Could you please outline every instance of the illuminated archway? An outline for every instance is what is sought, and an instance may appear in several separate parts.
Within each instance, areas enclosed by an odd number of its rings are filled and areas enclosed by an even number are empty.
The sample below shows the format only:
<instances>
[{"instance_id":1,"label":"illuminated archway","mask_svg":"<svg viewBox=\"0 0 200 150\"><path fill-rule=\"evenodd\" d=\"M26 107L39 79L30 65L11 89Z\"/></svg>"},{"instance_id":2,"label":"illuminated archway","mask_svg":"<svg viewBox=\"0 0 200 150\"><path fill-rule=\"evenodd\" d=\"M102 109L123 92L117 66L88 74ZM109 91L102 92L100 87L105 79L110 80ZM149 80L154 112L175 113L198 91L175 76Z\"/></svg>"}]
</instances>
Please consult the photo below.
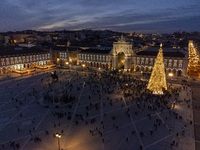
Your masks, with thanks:
<instances>
[{"instance_id":1,"label":"illuminated archway","mask_svg":"<svg viewBox=\"0 0 200 150\"><path fill-rule=\"evenodd\" d=\"M130 70L131 68L131 61L132 63L131 57L132 57L134 53L132 47L132 43L128 42L126 42L125 37L124 39L123 34L119 39L118 41L113 43L113 48L111 52L112 58L112 65L114 70L117 69L123 69L125 72Z\"/></svg>"},{"instance_id":2,"label":"illuminated archway","mask_svg":"<svg viewBox=\"0 0 200 150\"><path fill-rule=\"evenodd\" d=\"M118 53L117 57L118 55L118 64L117 62L118 69L124 69L124 63L125 61L124 56L125 56L123 52L119 52L121 53Z\"/></svg>"},{"instance_id":3,"label":"illuminated archway","mask_svg":"<svg viewBox=\"0 0 200 150\"><path fill-rule=\"evenodd\" d=\"M131 66L131 72L135 71L133 70L135 69L133 63Z\"/></svg>"},{"instance_id":4,"label":"illuminated archway","mask_svg":"<svg viewBox=\"0 0 200 150\"><path fill-rule=\"evenodd\" d=\"M144 67L142 65L140 71L143 71L144 73Z\"/></svg>"},{"instance_id":5,"label":"illuminated archway","mask_svg":"<svg viewBox=\"0 0 200 150\"><path fill-rule=\"evenodd\" d=\"M144 72L148 72L148 67L146 66L145 65Z\"/></svg>"},{"instance_id":6,"label":"illuminated archway","mask_svg":"<svg viewBox=\"0 0 200 150\"><path fill-rule=\"evenodd\" d=\"M149 68L149 72L152 72L153 68L150 66Z\"/></svg>"},{"instance_id":7,"label":"illuminated archway","mask_svg":"<svg viewBox=\"0 0 200 150\"><path fill-rule=\"evenodd\" d=\"M140 71L140 67L138 66L136 66L136 70L137 72Z\"/></svg>"},{"instance_id":8,"label":"illuminated archway","mask_svg":"<svg viewBox=\"0 0 200 150\"><path fill-rule=\"evenodd\" d=\"M175 77L176 74L176 69L173 69L173 73Z\"/></svg>"}]
</instances>

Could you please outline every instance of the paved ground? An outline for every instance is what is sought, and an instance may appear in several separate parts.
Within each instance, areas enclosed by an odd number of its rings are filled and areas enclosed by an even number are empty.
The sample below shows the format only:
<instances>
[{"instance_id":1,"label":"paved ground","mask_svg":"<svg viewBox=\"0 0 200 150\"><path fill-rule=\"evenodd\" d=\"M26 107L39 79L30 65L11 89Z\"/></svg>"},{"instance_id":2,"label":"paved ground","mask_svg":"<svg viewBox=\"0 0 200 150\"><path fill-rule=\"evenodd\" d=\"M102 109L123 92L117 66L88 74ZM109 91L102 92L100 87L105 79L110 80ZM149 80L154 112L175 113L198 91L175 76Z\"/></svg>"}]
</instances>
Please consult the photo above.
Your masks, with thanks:
<instances>
[{"instance_id":1,"label":"paved ground","mask_svg":"<svg viewBox=\"0 0 200 150\"><path fill-rule=\"evenodd\" d=\"M145 150L166 150L171 149L171 143L175 142L172 149L189 150L194 150L194 133L193 125L190 125L190 121L193 121L192 107L188 107L192 103L184 101L191 99L191 91L190 87L183 89L179 96L172 96L170 100L178 99L179 101L174 110L170 111L166 109L157 108L157 110L149 110L146 106L152 106L154 102L144 101L138 106L136 102L130 98L125 98L117 86L113 88L113 92L109 94L103 91L101 87L91 88L87 82L88 80L87 73L83 72L76 76L74 72L62 71L57 73L61 81L60 86L73 84L73 88L68 88L71 95L75 96L76 101L69 106L65 106L58 108L53 107L45 108L40 101L44 90L50 81L50 73L44 73L28 77L18 79L3 81L0 84L0 149L10 150L15 148L18 142L21 150L54 150L58 148L58 139L53 136L58 132L62 134L60 141L61 147L64 150L139 150L141 144ZM176 119L176 113L184 119ZM35 137L41 138L41 142L38 142ZM64 114L64 116L59 118L57 114ZM179 83L174 85L174 87L180 87ZM156 130L154 126L155 122L158 126ZM147 114L151 114L151 118L147 117ZM150 130L154 133L150 136ZM128 110L130 115L126 114ZM144 134L142 137L141 132ZM159 122L156 120L162 120ZM13 144L14 146L9 146Z\"/></svg>"},{"instance_id":2,"label":"paved ground","mask_svg":"<svg viewBox=\"0 0 200 150\"><path fill-rule=\"evenodd\" d=\"M193 107L194 122L195 136L195 148L196 150L200 150L200 115L199 117L200 111L200 99L199 101L200 93L200 89L199 91L200 85L200 81L199 79L195 79L195 81L192 80L190 81L192 90L192 95L193 99L192 97Z\"/></svg>"}]
</instances>

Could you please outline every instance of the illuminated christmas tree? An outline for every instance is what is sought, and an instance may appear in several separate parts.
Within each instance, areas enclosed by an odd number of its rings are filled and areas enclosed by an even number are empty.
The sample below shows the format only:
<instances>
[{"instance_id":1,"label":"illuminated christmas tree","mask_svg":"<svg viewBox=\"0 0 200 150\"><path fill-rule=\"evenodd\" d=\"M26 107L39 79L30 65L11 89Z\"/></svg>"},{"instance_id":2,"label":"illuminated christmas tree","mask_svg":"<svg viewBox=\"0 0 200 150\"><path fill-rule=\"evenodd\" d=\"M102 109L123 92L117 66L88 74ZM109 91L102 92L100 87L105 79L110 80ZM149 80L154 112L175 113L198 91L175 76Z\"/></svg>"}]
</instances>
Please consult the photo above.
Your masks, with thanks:
<instances>
[{"instance_id":1,"label":"illuminated christmas tree","mask_svg":"<svg viewBox=\"0 0 200 150\"><path fill-rule=\"evenodd\" d=\"M148 89L154 93L152 94L163 94L163 89L167 90L166 79L164 66L163 55L162 48L162 44L161 42L160 47L154 66L147 88Z\"/></svg>"},{"instance_id":2,"label":"illuminated christmas tree","mask_svg":"<svg viewBox=\"0 0 200 150\"><path fill-rule=\"evenodd\" d=\"M197 53L197 46L191 39L189 42L188 51L189 55L189 59L187 71L190 76L198 76L198 75L200 72L200 66L199 57Z\"/></svg>"}]
</instances>

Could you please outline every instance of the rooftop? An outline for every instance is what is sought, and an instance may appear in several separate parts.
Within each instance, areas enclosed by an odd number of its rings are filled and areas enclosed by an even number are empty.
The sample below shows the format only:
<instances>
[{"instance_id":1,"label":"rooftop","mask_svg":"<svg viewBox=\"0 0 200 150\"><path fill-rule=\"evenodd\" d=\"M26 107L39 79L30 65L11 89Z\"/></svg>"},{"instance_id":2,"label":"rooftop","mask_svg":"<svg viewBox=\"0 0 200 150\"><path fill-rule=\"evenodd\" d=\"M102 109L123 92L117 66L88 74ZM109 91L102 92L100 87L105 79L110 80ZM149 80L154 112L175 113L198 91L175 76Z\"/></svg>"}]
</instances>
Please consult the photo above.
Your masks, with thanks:
<instances>
[{"instance_id":1,"label":"rooftop","mask_svg":"<svg viewBox=\"0 0 200 150\"><path fill-rule=\"evenodd\" d=\"M24 55L32 53L30 54L43 53L47 52L42 49L35 47L28 48L24 47L17 47L11 46L9 47L0 47L0 57L11 55Z\"/></svg>"},{"instance_id":2,"label":"rooftop","mask_svg":"<svg viewBox=\"0 0 200 150\"><path fill-rule=\"evenodd\" d=\"M53 50L66 51L72 51L83 50L79 47L73 46L67 47L57 46L52 47Z\"/></svg>"},{"instance_id":3,"label":"rooftop","mask_svg":"<svg viewBox=\"0 0 200 150\"><path fill-rule=\"evenodd\" d=\"M106 50L92 49L85 49L87 50L83 50L79 53L96 53L103 54L101 53L106 54L107 54L112 50Z\"/></svg>"},{"instance_id":4,"label":"rooftop","mask_svg":"<svg viewBox=\"0 0 200 150\"><path fill-rule=\"evenodd\" d=\"M172 48L162 48L163 50L163 56L166 57L185 57L186 53L187 52L182 49ZM157 56L158 52L160 47L148 47L146 50L138 52L137 55L146 55L153 56Z\"/></svg>"}]
</instances>

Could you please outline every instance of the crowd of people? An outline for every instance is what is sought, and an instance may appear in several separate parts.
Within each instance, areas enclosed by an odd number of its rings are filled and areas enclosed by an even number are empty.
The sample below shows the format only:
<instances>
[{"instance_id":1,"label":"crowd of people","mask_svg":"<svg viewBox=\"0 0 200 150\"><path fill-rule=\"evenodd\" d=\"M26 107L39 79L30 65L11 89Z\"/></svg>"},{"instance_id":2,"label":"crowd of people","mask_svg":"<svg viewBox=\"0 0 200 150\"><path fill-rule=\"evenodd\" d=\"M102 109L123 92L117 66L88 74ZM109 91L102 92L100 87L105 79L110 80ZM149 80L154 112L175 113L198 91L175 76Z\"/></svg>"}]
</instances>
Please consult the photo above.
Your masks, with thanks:
<instances>
[{"instance_id":1,"label":"crowd of people","mask_svg":"<svg viewBox=\"0 0 200 150\"><path fill-rule=\"evenodd\" d=\"M137 76L133 76L129 74L120 74L116 72L95 72L85 73L71 72L73 76L72 80L60 77L56 84L60 84L63 90L69 94L70 98L74 99L64 104L58 102L57 108L59 109L52 108L53 105L47 109L51 109L51 115L55 118L52 122L52 127L61 129L62 123L62 119L68 120L71 124L76 126L83 125L95 124L96 128L92 128L87 132L91 136L100 136L103 143L107 142L107 134L111 123L112 129L111 130L118 132L122 127L118 124L118 120L123 119L114 114L110 115L110 111L103 111L104 109L109 107L111 111L117 106L121 109L126 110L123 116L132 120L134 125L135 129L130 131L130 136L126 135L123 142L128 143L133 138L138 138L142 141L150 135L153 138L159 128L167 128L169 135L174 133L176 137L180 136L184 136L185 131L187 130L187 126L193 124L191 119L188 124L185 120L183 116L176 112L175 105L179 103L179 93L183 91L190 93L187 89L188 85L183 83L180 88L176 88L170 83L167 90L164 95L153 95L152 92L146 89L148 82L140 80ZM33 88L32 91L25 95L23 99L19 99L13 96L11 101L15 101L15 107L18 108L22 107L24 102L32 96L37 100L43 95L37 89ZM149 130L147 132L140 129L136 128L134 121L135 116L140 116L141 113L147 115L142 119L147 119L151 121L152 125L148 125ZM36 131L36 118L32 117L32 127L27 131L30 136L30 141L38 143L42 142L41 138L35 135ZM173 118L183 122L184 127L181 132L175 131L173 126L169 126L168 123L169 118ZM42 78L40 83L43 85L43 89L50 88L50 82L49 77L44 79ZM77 93L80 93L83 88L88 88L88 92L85 97L83 104L82 99ZM15 141L10 141L10 147L14 149L20 149L20 143L15 143ZM80 106L84 106L82 113L73 112L75 107L79 107ZM175 140L171 140L170 147L174 146L178 147L179 143ZM146 146L141 141L137 147L141 150ZM163 112L168 112L166 118L161 118L159 114ZM185 98L183 102L187 103L189 108L191 100ZM67 129L63 127L60 132L61 134L65 134ZM24 130L19 127L17 129L17 135ZM47 128L44 132L49 136L51 131ZM106 117L110 119L110 123L103 121ZM19 117L23 119L23 112L19 112ZM97 116L93 115L93 111L100 112ZM2 149L6 149L5 147L8 143L2 145ZM157 119L154 118L155 115L159 115ZM55 133L51 134L56 138ZM58 76L63 73L61 71ZM63 75L67 74L65 71ZM11 95L13 94L11 90ZM99 116L101 116L99 121Z\"/></svg>"}]
</instances>

